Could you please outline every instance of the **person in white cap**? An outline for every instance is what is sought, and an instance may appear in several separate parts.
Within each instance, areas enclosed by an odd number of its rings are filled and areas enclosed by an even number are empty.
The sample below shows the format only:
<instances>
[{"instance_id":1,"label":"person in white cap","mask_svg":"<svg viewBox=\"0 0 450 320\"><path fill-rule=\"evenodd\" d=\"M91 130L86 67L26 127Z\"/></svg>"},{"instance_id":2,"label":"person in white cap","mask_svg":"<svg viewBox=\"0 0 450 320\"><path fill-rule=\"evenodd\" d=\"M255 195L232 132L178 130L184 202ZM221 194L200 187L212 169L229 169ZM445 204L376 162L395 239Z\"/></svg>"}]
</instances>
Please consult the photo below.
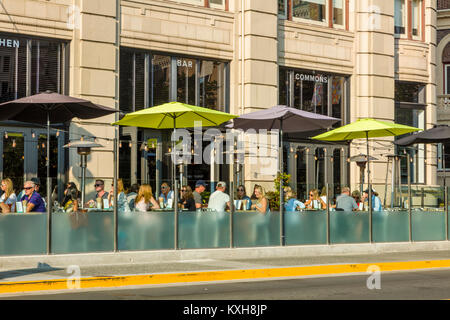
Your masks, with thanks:
<instances>
[{"instance_id":1,"label":"person in white cap","mask_svg":"<svg viewBox=\"0 0 450 320\"><path fill-rule=\"evenodd\" d=\"M211 194L209 200L208 204L208 208L214 210L218 212L224 212L227 207L231 209L230 199L229 195L225 193L226 185L226 183L222 181L218 182L218 183L216 187L216 191Z\"/></svg>"}]
</instances>

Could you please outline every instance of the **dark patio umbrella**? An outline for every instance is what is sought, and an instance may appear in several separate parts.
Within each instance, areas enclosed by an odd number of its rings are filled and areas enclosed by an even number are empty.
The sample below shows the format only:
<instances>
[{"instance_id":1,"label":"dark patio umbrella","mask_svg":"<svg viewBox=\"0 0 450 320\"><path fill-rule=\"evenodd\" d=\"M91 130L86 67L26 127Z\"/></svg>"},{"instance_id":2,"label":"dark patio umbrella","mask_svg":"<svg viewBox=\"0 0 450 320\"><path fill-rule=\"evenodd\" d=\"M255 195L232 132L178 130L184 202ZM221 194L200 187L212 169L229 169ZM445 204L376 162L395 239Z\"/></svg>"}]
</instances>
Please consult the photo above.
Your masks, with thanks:
<instances>
[{"instance_id":1,"label":"dark patio umbrella","mask_svg":"<svg viewBox=\"0 0 450 320\"><path fill-rule=\"evenodd\" d=\"M50 153L50 123L61 123L69 121L75 117L83 119L90 119L103 116L117 112L117 110L103 106L97 105L87 100L67 96L49 91L11 101L0 104L0 121L7 120L12 120L43 125L47 124L47 204L50 218L51 209Z\"/></svg>"},{"instance_id":2,"label":"dark patio umbrella","mask_svg":"<svg viewBox=\"0 0 450 320\"><path fill-rule=\"evenodd\" d=\"M297 109L283 105L278 105L271 108L245 114L237 118L233 119L233 123L227 126L237 129L265 129L269 130L276 129L280 130L279 138L280 136L280 152L279 173L283 174L283 132L290 133L311 131L321 129L327 129L340 120L340 119L330 117ZM283 184L280 180L280 219L282 220L283 203ZM283 224L281 220L280 229Z\"/></svg>"},{"instance_id":3,"label":"dark patio umbrella","mask_svg":"<svg viewBox=\"0 0 450 320\"><path fill-rule=\"evenodd\" d=\"M409 146L409 145L422 143L424 144L437 143L441 143L442 157L444 172L444 189L446 185L446 177L445 154L445 148L444 144L450 142L450 127L447 125L435 125L433 128L419 132L400 139L394 142L396 144L400 146Z\"/></svg>"}]
</instances>

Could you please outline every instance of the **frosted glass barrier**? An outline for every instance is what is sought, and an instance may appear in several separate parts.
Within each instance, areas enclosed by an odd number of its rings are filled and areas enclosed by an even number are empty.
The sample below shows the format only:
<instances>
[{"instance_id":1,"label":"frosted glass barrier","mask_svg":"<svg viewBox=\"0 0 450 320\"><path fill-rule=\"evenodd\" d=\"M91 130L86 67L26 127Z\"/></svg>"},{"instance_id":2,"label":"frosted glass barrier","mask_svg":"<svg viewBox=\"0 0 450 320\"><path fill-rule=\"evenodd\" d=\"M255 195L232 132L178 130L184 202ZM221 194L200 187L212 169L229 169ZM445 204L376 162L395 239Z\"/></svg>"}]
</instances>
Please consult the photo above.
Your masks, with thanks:
<instances>
[{"instance_id":1,"label":"frosted glass barrier","mask_svg":"<svg viewBox=\"0 0 450 320\"><path fill-rule=\"evenodd\" d=\"M172 249L174 248L174 214L173 210L168 212L118 212L118 246L119 250L137 250Z\"/></svg>"},{"instance_id":2,"label":"frosted glass barrier","mask_svg":"<svg viewBox=\"0 0 450 320\"><path fill-rule=\"evenodd\" d=\"M369 213L366 211L354 211L350 212L344 211L330 211L330 243L355 243L368 242L370 241L369 230Z\"/></svg>"},{"instance_id":3,"label":"frosted glass barrier","mask_svg":"<svg viewBox=\"0 0 450 320\"><path fill-rule=\"evenodd\" d=\"M178 247L181 249L204 248L221 248L230 246L230 234L229 229L230 217L228 212L204 211L198 211L194 212L188 211L181 211L178 215Z\"/></svg>"},{"instance_id":4,"label":"frosted glass barrier","mask_svg":"<svg viewBox=\"0 0 450 320\"><path fill-rule=\"evenodd\" d=\"M279 212L271 212L264 214L256 212L243 211L241 212L235 212L233 219L233 246L238 247L274 246L280 245L280 216Z\"/></svg>"},{"instance_id":5,"label":"frosted glass barrier","mask_svg":"<svg viewBox=\"0 0 450 320\"><path fill-rule=\"evenodd\" d=\"M18 214L13 213L9 214L0 214L0 255L18 255L45 254L47 251L47 213L38 213Z\"/></svg>"},{"instance_id":6,"label":"frosted glass barrier","mask_svg":"<svg viewBox=\"0 0 450 320\"><path fill-rule=\"evenodd\" d=\"M432 211L412 210L412 241L417 241L445 240L445 211Z\"/></svg>"},{"instance_id":7,"label":"frosted glass barrier","mask_svg":"<svg viewBox=\"0 0 450 320\"><path fill-rule=\"evenodd\" d=\"M326 211L321 210L319 211L306 211L284 212L285 245L313 244L327 244L327 218Z\"/></svg>"},{"instance_id":8,"label":"frosted glass barrier","mask_svg":"<svg viewBox=\"0 0 450 320\"><path fill-rule=\"evenodd\" d=\"M72 253L91 252L114 251L114 215L112 211L91 211L86 213L81 212L63 213L60 212L52 214L52 253Z\"/></svg>"},{"instance_id":9,"label":"frosted glass barrier","mask_svg":"<svg viewBox=\"0 0 450 320\"><path fill-rule=\"evenodd\" d=\"M372 213L372 220L373 242L400 242L409 241L409 215L408 211L402 210L396 211L381 211Z\"/></svg>"}]
</instances>

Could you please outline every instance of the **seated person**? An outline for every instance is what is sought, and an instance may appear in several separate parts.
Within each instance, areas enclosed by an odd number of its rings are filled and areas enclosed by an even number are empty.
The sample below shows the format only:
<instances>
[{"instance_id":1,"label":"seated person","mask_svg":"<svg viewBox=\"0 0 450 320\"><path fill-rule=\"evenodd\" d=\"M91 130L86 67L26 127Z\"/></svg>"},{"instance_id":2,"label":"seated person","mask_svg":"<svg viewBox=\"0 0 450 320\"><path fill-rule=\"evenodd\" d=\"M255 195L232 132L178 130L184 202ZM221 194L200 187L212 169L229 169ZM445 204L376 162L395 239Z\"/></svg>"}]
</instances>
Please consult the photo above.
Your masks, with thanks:
<instances>
[{"instance_id":1,"label":"seated person","mask_svg":"<svg viewBox=\"0 0 450 320\"><path fill-rule=\"evenodd\" d=\"M284 207L287 212L295 211L298 210L306 208L305 204L300 201L296 199L296 194L292 189L291 187L287 187L284 189L285 195L285 200Z\"/></svg>"},{"instance_id":2,"label":"seated person","mask_svg":"<svg viewBox=\"0 0 450 320\"><path fill-rule=\"evenodd\" d=\"M105 186L104 185L104 181L100 179L99 179L95 181L95 189L96 193L95 198L88 201L88 203L86 203L86 207L87 206L95 205L96 201L97 198L101 198L103 202L103 200L108 198L109 193L104 190Z\"/></svg>"},{"instance_id":3,"label":"seated person","mask_svg":"<svg viewBox=\"0 0 450 320\"><path fill-rule=\"evenodd\" d=\"M135 208L135 200L137 195L139 191L139 184L135 183L136 184L131 185L129 194L128 192L127 195L127 199L130 210L134 210Z\"/></svg>"},{"instance_id":4,"label":"seated person","mask_svg":"<svg viewBox=\"0 0 450 320\"><path fill-rule=\"evenodd\" d=\"M374 190L372 188L372 210L375 211L382 211L382 207L380 198L378 197L378 193ZM362 201L364 202L368 201L369 195L369 189L366 189L363 194L363 196Z\"/></svg>"},{"instance_id":5,"label":"seated person","mask_svg":"<svg viewBox=\"0 0 450 320\"><path fill-rule=\"evenodd\" d=\"M64 206L64 211L68 213L71 212L77 212L78 210L78 190L75 188L77 187L68 187L66 195L68 200L66 202Z\"/></svg>"},{"instance_id":6,"label":"seated person","mask_svg":"<svg viewBox=\"0 0 450 320\"><path fill-rule=\"evenodd\" d=\"M8 178L1 180L1 189L3 193L1 197L0 198L0 206L2 213L6 213L15 212L15 204L17 200L17 198L14 192L12 180Z\"/></svg>"},{"instance_id":7,"label":"seated person","mask_svg":"<svg viewBox=\"0 0 450 320\"><path fill-rule=\"evenodd\" d=\"M181 188L180 193L180 208L185 209L189 211L196 211L195 201L191 187L187 185L186 185Z\"/></svg>"},{"instance_id":8,"label":"seated person","mask_svg":"<svg viewBox=\"0 0 450 320\"><path fill-rule=\"evenodd\" d=\"M139 189L139 192L135 200L135 207L136 211L145 212L150 210L151 209L160 209L159 205L154 198L152 193L152 189L150 185L146 184L142 184Z\"/></svg>"},{"instance_id":9,"label":"seated person","mask_svg":"<svg viewBox=\"0 0 450 320\"><path fill-rule=\"evenodd\" d=\"M245 187L242 185L240 185L237 190L237 200L241 200L241 206L240 208L236 208L236 210L240 210L244 209L243 206L244 205L242 200L246 200L246 210L250 210L251 208L252 203L250 197L247 196L246 193Z\"/></svg>"},{"instance_id":10,"label":"seated person","mask_svg":"<svg viewBox=\"0 0 450 320\"><path fill-rule=\"evenodd\" d=\"M316 189L311 189L309 193L309 199L304 203L307 209L326 209L326 204L319 196L318 190Z\"/></svg>"},{"instance_id":11,"label":"seated person","mask_svg":"<svg viewBox=\"0 0 450 320\"><path fill-rule=\"evenodd\" d=\"M347 211L354 211L358 210L358 206L354 198L350 196L350 188L348 187L344 187L343 186L341 195L338 196L336 200L336 210Z\"/></svg>"},{"instance_id":12,"label":"seated person","mask_svg":"<svg viewBox=\"0 0 450 320\"><path fill-rule=\"evenodd\" d=\"M203 180L198 180L195 185L195 189L193 193L196 209L201 209L203 205L203 202L201 194L206 190L206 182Z\"/></svg>"},{"instance_id":13,"label":"seated person","mask_svg":"<svg viewBox=\"0 0 450 320\"><path fill-rule=\"evenodd\" d=\"M226 185L226 183L222 181L219 181L216 187L216 191L211 194L209 200L208 204L208 208L214 210L218 212L224 212L227 207L231 208L229 195L225 193Z\"/></svg>"},{"instance_id":14,"label":"seated person","mask_svg":"<svg viewBox=\"0 0 450 320\"><path fill-rule=\"evenodd\" d=\"M255 185L254 190L254 194L256 198L256 203L251 205L251 209L263 214L268 213L270 212L269 203L269 202L265 196L265 193L263 188L259 185Z\"/></svg>"},{"instance_id":15,"label":"seated person","mask_svg":"<svg viewBox=\"0 0 450 320\"><path fill-rule=\"evenodd\" d=\"M33 212L46 212L45 204L40 194L35 191L35 185L33 181L26 181L24 184L25 195L19 200L21 201L25 200L27 201L27 205L24 209L26 213Z\"/></svg>"},{"instance_id":16,"label":"seated person","mask_svg":"<svg viewBox=\"0 0 450 320\"><path fill-rule=\"evenodd\" d=\"M170 190L170 186L165 182L164 181L161 185L161 193L159 197L160 198L164 199L163 200L164 207L170 207L169 203L169 199L171 199L172 204L173 203L174 195L173 196L173 191Z\"/></svg>"}]
</instances>

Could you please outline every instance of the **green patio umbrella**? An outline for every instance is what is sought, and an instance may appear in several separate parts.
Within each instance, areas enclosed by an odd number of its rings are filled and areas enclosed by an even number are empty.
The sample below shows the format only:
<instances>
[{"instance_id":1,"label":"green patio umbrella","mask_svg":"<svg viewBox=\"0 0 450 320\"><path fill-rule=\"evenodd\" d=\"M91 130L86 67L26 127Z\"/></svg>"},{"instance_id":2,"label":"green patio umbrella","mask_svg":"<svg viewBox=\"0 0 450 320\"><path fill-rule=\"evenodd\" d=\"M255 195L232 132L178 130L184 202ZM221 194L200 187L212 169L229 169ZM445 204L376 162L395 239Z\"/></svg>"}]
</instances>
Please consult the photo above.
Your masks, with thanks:
<instances>
[{"instance_id":1,"label":"green patio umbrella","mask_svg":"<svg viewBox=\"0 0 450 320\"><path fill-rule=\"evenodd\" d=\"M111 124L115 125L119 125L158 129L173 129L175 134L177 128L194 128L195 122L200 121L203 127L208 127L217 126L225 122L237 117L237 116L215 110L186 104L178 102L170 102L161 105L126 114L124 118ZM173 180L176 175L174 161L172 163ZM172 150L175 150L175 141L172 141ZM176 202L177 192L175 192L175 200ZM174 188L175 190L175 184L173 184ZM177 207L175 206L175 211Z\"/></svg>"},{"instance_id":2,"label":"green patio umbrella","mask_svg":"<svg viewBox=\"0 0 450 320\"><path fill-rule=\"evenodd\" d=\"M370 218L369 222L371 226L372 201L372 190L370 182L370 162L368 138L392 136L396 136L421 130L421 129L409 126L383 121L370 118L363 118L349 124L313 137L312 139L328 141L338 141L358 139L366 138L367 157L368 155L367 164L369 199L369 208ZM372 236L371 227L370 225L370 237L372 242Z\"/></svg>"}]
</instances>

